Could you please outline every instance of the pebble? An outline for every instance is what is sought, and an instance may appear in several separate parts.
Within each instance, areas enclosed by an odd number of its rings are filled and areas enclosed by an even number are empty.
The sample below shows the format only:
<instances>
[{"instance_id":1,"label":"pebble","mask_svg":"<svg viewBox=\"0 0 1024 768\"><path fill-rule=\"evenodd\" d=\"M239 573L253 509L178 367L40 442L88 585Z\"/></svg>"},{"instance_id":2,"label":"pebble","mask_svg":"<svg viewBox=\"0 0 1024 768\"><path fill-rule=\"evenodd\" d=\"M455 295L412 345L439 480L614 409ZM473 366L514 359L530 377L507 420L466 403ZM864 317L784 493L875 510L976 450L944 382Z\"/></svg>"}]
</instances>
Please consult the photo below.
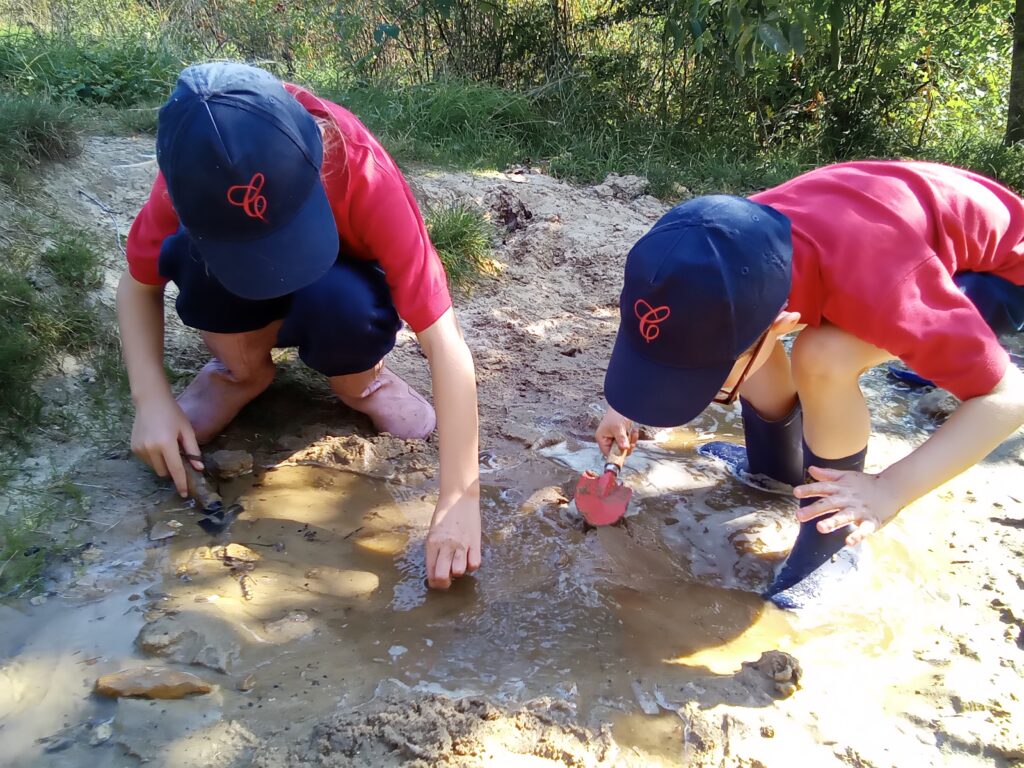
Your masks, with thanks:
<instances>
[{"instance_id":1,"label":"pebble","mask_svg":"<svg viewBox=\"0 0 1024 768\"><path fill-rule=\"evenodd\" d=\"M256 684L256 677L254 674L250 674L243 679L238 681L236 685L237 690L244 692L252 690Z\"/></svg>"},{"instance_id":2,"label":"pebble","mask_svg":"<svg viewBox=\"0 0 1024 768\"><path fill-rule=\"evenodd\" d=\"M34 606L39 606L43 605L47 602L48 598L44 595L38 595L33 597L29 600L30 604Z\"/></svg>"},{"instance_id":3,"label":"pebble","mask_svg":"<svg viewBox=\"0 0 1024 768\"><path fill-rule=\"evenodd\" d=\"M89 740L90 746L97 746L106 742L111 738L113 731L110 720L97 725L93 730L92 734Z\"/></svg>"},{"instance_id":4,"label":"pebble","mask_svg":"<svg viewBox=\"0 0 1024 768\"><path fill-rule=\"evenodd\" d=\"M194 675L170 668L147 666L122 670L118 672L100 677L95 684L95 693L116 698L124 696L140 697L154 699L179 699L191 694L207 694L213 689L210 684Z\"/></svg>"},{"instance_id":5,"label":"pebble","mask_svg":"<svg viewBox=\"0 0 1024 768\"><path fill-rule=\"evenodd\" d=\"M245 450L220 450L209 454L205 458L205 463L212 475L220 480L228 480L253 472L253 455Z\"/></svg>"},{"instance_id":6,"label":"pebble","mask_svg":"<svg viewBox=\"0 0 1024 768\"><path fill-rule=\"evenodd\" d=\"M149 535L149 540L154 541L158 541L167 539L177 535L181 527L181 523L177 521L158 521L152 525Z\"/></svg>"}]
</instances>

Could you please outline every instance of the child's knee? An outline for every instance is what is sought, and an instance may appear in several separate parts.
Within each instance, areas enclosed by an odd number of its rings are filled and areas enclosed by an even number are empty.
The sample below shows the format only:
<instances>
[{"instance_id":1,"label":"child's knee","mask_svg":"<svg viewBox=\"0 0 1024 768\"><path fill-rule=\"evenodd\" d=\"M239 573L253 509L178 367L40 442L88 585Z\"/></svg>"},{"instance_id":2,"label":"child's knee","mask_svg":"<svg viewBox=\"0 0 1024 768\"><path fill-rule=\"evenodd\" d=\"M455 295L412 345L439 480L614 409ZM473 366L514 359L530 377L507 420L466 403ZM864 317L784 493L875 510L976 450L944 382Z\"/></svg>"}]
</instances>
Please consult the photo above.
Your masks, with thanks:
<instances>
[{"instance_id":1,"label":"child's knee","mask_svg":"<svg viewBox=\"0 0 1024 768\"><path fill-rule=\"evenodd\" d=\"M204 339L209 350L233 382L255 391L261 391L271 384L275 376L276 368L271 356L271 352L276 334L276 323L273 335L260 331L235 334L204 334Z\"/></svg>"},{"instance_id":2,"label":"child's knee","mask_svg":"<svg viewBox=\"0 0 1024 768\"><path fill-rule=\"evenodd\" d=\"M821 327L804 329L794 344L791 357L793 377L802 396L807 390L822 389L846 385L859 378L861 366L845 332L833 327Z\"/></svg>"}]
</instances>

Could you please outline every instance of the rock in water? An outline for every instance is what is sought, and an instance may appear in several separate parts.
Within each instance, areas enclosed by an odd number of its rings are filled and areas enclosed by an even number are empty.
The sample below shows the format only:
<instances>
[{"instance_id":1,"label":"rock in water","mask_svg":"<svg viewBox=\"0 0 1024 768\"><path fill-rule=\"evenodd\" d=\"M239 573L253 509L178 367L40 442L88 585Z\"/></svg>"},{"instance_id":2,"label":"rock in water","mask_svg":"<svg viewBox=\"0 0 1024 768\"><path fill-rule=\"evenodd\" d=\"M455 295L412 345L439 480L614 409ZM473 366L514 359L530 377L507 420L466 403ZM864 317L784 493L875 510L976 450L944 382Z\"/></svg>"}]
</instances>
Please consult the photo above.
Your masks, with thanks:
<instances>
[{"instance_id":1,"label":"rock in water","mask_svg":"<svg viewBox=\"0 0 1024 768\"><path fill-rule=\"evenodd\" d=\"M241 650L240 645L232 629L217 619L200 613L185 612L172 616L163 616L143 626L135 642L143 651L178 663L202 665L219 672L228 672L232 663L238 659Z\"/></svg>"},{"instance_id":2,"label":"rock in water","mask_svg":"<svg viewBox=\"0 0 1024 768\"><path fill-rule=\"evenodd\" d=\"M305 612L295 610L275 621L264 622L263 633L266 640L272 643L281 644L306 638L312 635L316 629L316 625Z\"/></svg>"},{"instance_id":3,"label":"rock in water","mask_svg":"<svg viewBox=\"0 0 1024 768\"><path fill-rule=\"evenodd\" d=\"M379 577L374 573L363 571L339 569L327 566L322 566L308 570L305 575L306 579L303 586L311 592L327 596L342 598L355 598L368 596L379 588Z\"/></svg>"},{"instance_id":4,"label":"rock in water","mask_svg":"<svg viewBox=\"0 0 1024 768\"><path fill-rule=\"evenodd\" d=\"M150 541L158 541L170 538L176 536L183 525L179 522L175 520L166 521L162 520L154 523L151 528L149 534Z\"/></svg>"},{"instance_id":5,"label":"rock in water","mask_svg":"<svg viewBox=\"0 0 1024 768\"><path fill-rule=\"evenodd\" d=\"M960 405L960 400L951 393L943 389L936 388L920 397L915 406L915 410L923 415L940 423L944 422Z\"/></svg>"},{"instance_id":6,"label":"rock in water","mask_svg":"<svg viewBox=\"0 0 1024 768\"><path fill-rule=\"evenodd\" d=\"M100 677L95 684L95 692L102 695L116 698L126 696L156 699L179 699L188 695L209 693L212 689L212 685L189 673L168 668L146 666L121 671Z\"/></svg>"},{"instance_id":7,"label":"rock in water","mask_svg":"<svg viewBox=\"0 0 1024 768\"><path fill-rule=\"evenodd\" d=\"M219 480L228 480L253 472L253 456L249 452L241 450L220 450L209 454L206 458L210 473Z\"/></svg>"}]
</instances>

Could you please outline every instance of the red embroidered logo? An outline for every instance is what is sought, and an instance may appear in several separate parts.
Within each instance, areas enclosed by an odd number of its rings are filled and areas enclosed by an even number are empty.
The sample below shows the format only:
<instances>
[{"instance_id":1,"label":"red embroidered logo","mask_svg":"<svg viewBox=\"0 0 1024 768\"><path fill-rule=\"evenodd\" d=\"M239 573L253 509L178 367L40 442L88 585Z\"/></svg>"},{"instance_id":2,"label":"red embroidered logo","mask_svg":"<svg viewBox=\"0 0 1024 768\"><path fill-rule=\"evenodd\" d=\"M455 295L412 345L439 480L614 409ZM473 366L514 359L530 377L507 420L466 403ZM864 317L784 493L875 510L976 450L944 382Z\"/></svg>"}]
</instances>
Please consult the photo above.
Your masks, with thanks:
<instances>
[{"instance_id":1,"label":"red embroidered logo","mask_svg":"<svg viewBox=\"0 0 1024 768\"><path fill-rule=\"evenodd\" d=\"M656 339L660 333L659 325L670 316L670 308L666 305L654 308L645 300L639 298L634 305L635 316L640 320L639 329L642 337L648 343Z\"/></svg>"},{"instance_id":2,"label":"red embroidered logo","mask_svg":"<svg viewBox=\"0 0 1024 768\"><path fill-rule=\"evenodd\" d=\"M267 206L267 198L261 194L265 179L262 173L256 172L247 185L236 185L229 188L227 192L227 198L230 204L241 207L247 216L265 221L264 216Z\"/></svg>"}]
</instances>

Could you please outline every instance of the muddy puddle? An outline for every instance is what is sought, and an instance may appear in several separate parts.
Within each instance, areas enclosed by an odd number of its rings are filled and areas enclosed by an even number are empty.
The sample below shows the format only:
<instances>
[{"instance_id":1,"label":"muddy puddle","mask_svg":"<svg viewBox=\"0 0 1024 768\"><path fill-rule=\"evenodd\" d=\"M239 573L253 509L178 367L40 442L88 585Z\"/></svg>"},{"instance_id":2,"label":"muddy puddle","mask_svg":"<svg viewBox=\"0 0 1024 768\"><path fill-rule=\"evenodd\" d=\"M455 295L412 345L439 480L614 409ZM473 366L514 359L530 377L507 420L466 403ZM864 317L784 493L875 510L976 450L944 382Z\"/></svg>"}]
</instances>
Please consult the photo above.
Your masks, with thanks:
<instances>
[{"instance_id":1,"label":"muddy puddle","mask_svg":"<svg viewBox=\"0 0 1024 768\"><path fill-rule=\"evenodd\" d=\"M801 744L834 762L836 734L882 727L888 751L921 750L928 741L898 723L933 676L935 663L921 643L943 656L950 595L964 553L943 543L964 503L951 493L930 497L868 543L864 566L838 603L796 613L778 611L758 596L796 531L790 499L747 488L692 450L709 437L739 439L738 419L731 411L711 410L690 429L660 433L631 456L625 478L637 490L629 514L621 526L587 530L569 500L577 472L598 462L594 445L560 441L540 450L489 456L484 473L485 554L482 570L445 593L429 593L424 584L422 546L436 493L427 479L416 486L323 467L284 465L227 485L222 490L246 508L228 533L212 538L198 529L195 513L174 498L138 509L137 532L44 603L0 606L0 749L5 765L154 765L245 764L269 742L281 750L305 737L316 722L396 690L407 696L483 696L510 709L547 696L595 734L610 724L620 764L702 764L708 736L701 737L693 709L740 708L762 723L760 754ZM215 686L215 692L178 701L108 700L90 694L98 676L145 663L188 669ZM786 700L771 677L747 666L769 650L791 653L803 668L800 690ZM889 429L924 437L903 393L896 392ZM910 449L907 438L881 433L872 443L873 461L881 464ZM764 733L785 730L786 709L811 708L815 717L769 745ZM1020 469L1000 464L985 469L994 495L1006 494L997 481ZM144 517L150 531L174 531L166 540L150 541L142 531Z\"/></svg>"}]
</instances>

